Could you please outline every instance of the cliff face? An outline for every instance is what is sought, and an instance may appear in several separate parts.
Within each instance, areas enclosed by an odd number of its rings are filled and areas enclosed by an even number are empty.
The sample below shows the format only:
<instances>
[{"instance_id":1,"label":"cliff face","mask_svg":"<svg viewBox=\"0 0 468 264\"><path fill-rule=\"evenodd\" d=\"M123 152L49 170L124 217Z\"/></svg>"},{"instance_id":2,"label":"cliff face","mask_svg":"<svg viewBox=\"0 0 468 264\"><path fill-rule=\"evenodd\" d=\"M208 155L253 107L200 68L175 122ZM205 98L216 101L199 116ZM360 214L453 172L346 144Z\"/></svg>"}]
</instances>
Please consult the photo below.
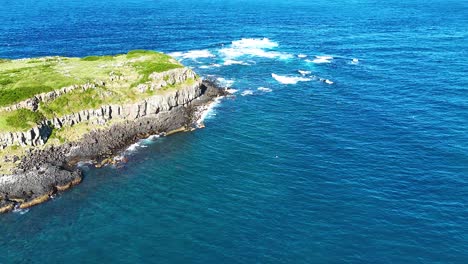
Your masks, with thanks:
<instances>
[{"instance_id":1,"label":"cliff face","mask_svg":"<svg viewBox=\"0 0 468 264\"><path fill-rule=\"evenodd\" d=\"M26 208L48 200L56 192L65 190L81 182L82 174L76 163L92 160L97 167L107 163L124 148L137 140L155 134L165 135L177 131L191 130L195 122L200 116L199 110L219 96L226 94L211 82L201 80L191 69L185 67L169 56L151 51L134 51L127 54L100 57L94 56L83 58L65 58L59 57L19 60L12 60L0 66L0 73L14 69L17 74L7 83L0 87L0 92L9 96L0 97L0 124L2 131L11 131L0 133L0 160L0 171L9 175L0 175L0 214L17 208ZM36 89L20 89L25 84L40 82ZM56 139L48 143L52 135L56 135ZM55 86L64 88L50 91ZM44 116L53 117L44 121ZM15 132L21 128L25 131ZM86 109L92 105L94 109ZM45 66L48 70L43 72Z\"/></svg>"},{"instance_id":2,"label":"cliff face","mask_svg":"<svg viewBox=\"0 0 468 264\"><path fill-rule=\"evenodd\" d=\"M0 149L13 145L28 146L35 146L44 145L50 136L53 128L59 129L65 126L72 126L84 122L89 122L90 125L103 125L112 120L132 120L143 117L154 115L160 112L168 111L174 107L185 105L197 98L202 94L202 80L196 80L193 84L184 86L180 89L169 90L161 94L152 96L135 103L122 105L104 105L97 109L92 109L84 110L64 116L51 119L43 122L39 125L27 131L21 132L12 132L0 134ZM155 73L150 76L152 80L150 84L138 88L144 92L149 89L154 90L169 85L180 84L197 77L192 70L185 68L180 68L161 73ZM37 102L42 102L51 100L62 94L78 88L66 88L53 92L39 95L14 106L14 108L31 106L37 110ZM80 86L82 90L92 89L95 85Z\"/></svg>"},{"instance_id":3,"label":"cliff face","mask_svg":"<svg viewBox=\"0 0 468 264\"><path fill-rule=\"evenodd\" d=\"M150 97L137 103L119 106L111 105L102 107L96 110L82 111L50 122L59 127L89 121L100 123L116 119L120 121L113 124L106 129L94 130L87 134L79 141L34 150L23 157L13 175L0 176L0 213L10 211L14 208L27 208L46 201L54 194L59 191L63 191L81 182L82 178L81 171L76 167L77 161L88 160L96 160L101 165L112 158L114 154L138 139L157 133L167 133L181 129L186 130L198 117L195 109L212 101L216 97L224 95L224 92L209 82L199 81L193 84L161 95ZM23 144L41 140L36 137L22 135ZM45 123L42 130L49 126ZM33 133L42 134L41 131Z\"/></svg>"}]
</instances>

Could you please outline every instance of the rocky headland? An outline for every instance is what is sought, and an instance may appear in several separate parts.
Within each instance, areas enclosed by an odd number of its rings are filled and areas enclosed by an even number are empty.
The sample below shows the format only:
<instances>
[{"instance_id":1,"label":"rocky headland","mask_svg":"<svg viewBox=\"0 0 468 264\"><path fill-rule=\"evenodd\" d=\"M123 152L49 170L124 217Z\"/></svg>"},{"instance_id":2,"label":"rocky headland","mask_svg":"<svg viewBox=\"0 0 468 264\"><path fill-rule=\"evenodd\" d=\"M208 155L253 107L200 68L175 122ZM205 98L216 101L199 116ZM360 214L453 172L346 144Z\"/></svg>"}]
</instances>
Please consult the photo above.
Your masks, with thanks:
<instances>
[{"instance_id":1,"label":"rocky headland","mask_svg":"<svg viewBox=\"0 0 468 264\"><path fill-rule=\"evenodd\" d=\"M17 124L10 119L13 111L25 111L42 116L35 123L28 120L27 124L4 126L0 134L0 146L1 150L0 161L0 214L18 208L27 208L48 200L54 194L65 190L80 183L83 176L77 165L80 161L94 161L97 168L113 161L113 157L123 149L138 140L156 134L167 135L176 132L193 130L201 114L200 109L227 93L212 82L200 79L192 70L181 66L147 72L145 77L140 73L114 76L117 67L111 66L109 77L51 91L39 93L24 100L19 100L0 109L0 126L2 115L6 116L4 124ZM99 91L93 95L101 98L95 108L82 109L67 99L80 98L80 93L84 94L83 100L87 100L86 95L90 90ZM72 97L66 99L65 109L50 111L60 98L67 95ZM119 89L125 89L123 98L115 101L115 93L121 93ZM141 57L133 55L131 63L136 59L142 61ZM165 58L175 65L181 65L170 58ZM118 58L119 63L124 59Z\"/></svg>"}]
</instances>

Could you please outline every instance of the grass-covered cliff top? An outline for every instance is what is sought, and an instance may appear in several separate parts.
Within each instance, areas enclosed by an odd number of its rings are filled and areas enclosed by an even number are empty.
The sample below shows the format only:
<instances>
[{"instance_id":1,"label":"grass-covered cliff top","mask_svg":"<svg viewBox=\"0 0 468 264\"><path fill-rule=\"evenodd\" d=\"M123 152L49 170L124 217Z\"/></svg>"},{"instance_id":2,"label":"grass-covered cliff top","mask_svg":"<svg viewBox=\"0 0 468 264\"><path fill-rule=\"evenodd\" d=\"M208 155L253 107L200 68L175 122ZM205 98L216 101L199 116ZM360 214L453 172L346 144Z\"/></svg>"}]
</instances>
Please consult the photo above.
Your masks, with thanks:
<instances>
[{"instance_id":1,"label":"grass-covered cliff top","mask_svg":"<svg viewBox=\"0 0 468 264\"><path fill-rule=\"evenodd\" d=\"M82 58L50 57L24 59L12 60L0 59L0 106L7 106L21 101L30 98L34 95L59 89L68 86L76 84L83 84L95 80L107 80L111 72L115 75L124 75L132 79L134 85L148 80L149 73L160 72L175 68L182 67L179 63L169 56L158 52L142 50L135 50L126 54L111 56L90 56Z\"/></svg>"},{"instance_id":2,"label":"grass-covered cliff top","mask_svg":"<svg viewBox=\"0 0 468 264\"><path fill-rule=\"evenodd\" d=\"M61 116L85 109L93 109L105 104L122 103L133 101L152 94L156 91L148 91L143 94L137 90L138 85L146 83L150 81L149 77L151 73L158 72L184 67L170 56L158 52L142 50L136 50L125 54L110 56L91 56L82 58L50 57L10 60L0 59L0 133L14 131L21 131L32 127L42 120L56 116ZM22 109L11 111L6 111L1 109L22 102L39 94L58 90L73 85L83 85L89 83L94 83L102 80L106 85L83 91L83 89L77 89L63 95L51 101L40 103L37 111ZM166 87L162 90L170 88Z\"/></svg>"}]
</instances>

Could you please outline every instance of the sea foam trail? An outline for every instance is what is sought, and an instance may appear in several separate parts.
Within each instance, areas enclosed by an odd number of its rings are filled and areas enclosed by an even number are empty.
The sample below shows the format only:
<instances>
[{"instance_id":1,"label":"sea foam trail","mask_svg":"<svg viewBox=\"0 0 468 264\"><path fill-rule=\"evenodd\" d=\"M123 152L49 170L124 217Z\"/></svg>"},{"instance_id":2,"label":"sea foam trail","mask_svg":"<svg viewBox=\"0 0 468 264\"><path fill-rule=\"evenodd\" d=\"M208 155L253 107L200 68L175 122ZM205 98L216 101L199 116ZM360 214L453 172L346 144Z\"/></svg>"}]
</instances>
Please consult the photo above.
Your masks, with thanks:
<instances>
[{"instance_id":1,"label":"sea foam trail","mask_svg":"<svg viewBox=\"0 0 468 264\"><path fill-rule=\"evenodd\" d=\"M23 215L29 212L29 209L26 209L14 208L13 213L17 213L18 214Z\"/></svg>"},{"instance_id":2,"label":"sea foam trail","mask_svg":"<svg viewBox=\"0 0 468 264\"><path fill-rule=\"evenodd\" d=\"M253 91L251 90L246 90L241 93L242 96L253 95Z\"/></svg>"},{"instance_id":3,"label":"sea foam trail","mask_svg":"<svg viewBox=\"0 0 468 264\"><path fill-rule=\"evenodd\" d=\"M218 68L222 66L223 65L217 64L211 64L209 65L203 65L198 68L204 69L217 68Z\"/></svg>"},{"instance_id":4,"label":"sea foam trail","mask_svg":"<svg viewBox=\"0 0 468 264\"><path fill-rule=\"evenodd\" d=\"M126 150L126 152L135 152L138 148L139 146L140 148L140 143L138 142L136 143L135 143L129 146Z\"/></svg>"},{"instance_id":5,"label":"sea foam trail","mask_svg":"<svg viewBox=\"0 0 468 264\"><path fill-rule=\"evenodd\" d=\"M287 76L278 75L274 73L272 73L272 77L277 81L283 84L296 84L299 82L305 82L313 80L310 78L301 77Z\"/></svg>"},{"instance_id":6,"label":"sea foam trail","mask_svg":"<svg viewBox=\"0 0 468 264\"><path fill-rule=\"evenodd\" d=\"M267 93L270 92L272 92L272 89L264 87L261 87L257 88L257 90Z\"/></svg>"},{"instance_id":7,"label":"sea foam trail","mask_svg":"<svg viewBox=\"0 0 468 264\"><path fill-rule=\"evenodd\" d=\"M232 46L238 48L260 48L271 49L279 46L279 44L267 38L245 38L236 41L232 41Z\"/></svg>"},{"instance_id":8,"label":"sea foam trail","mask_svg":"<svg viewBox=\"0 0 468 264\"><path fill-rule=\"evenodd\" d=\"M231 87L235 82L235 80L222 78L223 77L219 77L218 79L217 77L217 80L220 86L225 87Z\"/></svg>"},{"instance_id":9,"label":"sea foam trail","mask_svg":"<svg viewBox=\"0 0 468 264\"><path fill-rule=\"evenodd\" d=\"M330 63L333 59L333 57L331 56L326 55L324 56L315 56L315 59L310 62L312 62L317 64Z\"/></svg>"},{"instance_id":10,"label":"sea foam trail","mask_svg":"<svg viewBox=\"0 0 468 264\"><path fill-rule=\"evenodd\" d=\"M276 51L272 51L272 49L277 47L280 45L276 42L271 41L267 38L257 39L252 38L248 39L243 39L235 41L231 43L230 47L220 49L219 51L220 55L226 58L226 61L245 56L260 57L268 58L273 59L287 59L292 58L291 54Z\"/></svg>"},{"instance_id":11,"label":"sea foam trail","mask_svg":"<svg viewBox=\"0 0 468 264\"><path fill-rule=\"evenodd\" d=\"M227 60L222 64L226 66L235 65L241 65L248 66L251 64L242 61L227 59L229 60Z\"/></svg>"},{"instance_id":12,"label":"sea foam trail","mask_svg":"<svg viewBox=\"0 0 468 264\"><path fill-rule=\"evenodd\" d=\"M169 55L177 58L188 59L192 59L194 60L200 58L212 58L216 56L213 54L208 50L190 50L192 51L182 52L174 52L169 54Z\"/></svg>"},{"instance_id":13,"label":"sea foam trail","mask_svg":"<svg viewBox=\"0 0 468 264\"><path fill-rule=\"evenodd\" d=\"M226 89L226 91L230 94L234 94L238 92L238 90L236 89L229 88L231 89Z\"/></svg>"},{"instance_id":14,"label":"sea foam trail","mask_svg":"<svg viewBox=\"0 0 468 264\"><path fill-rule=\"evenodd\" d=\"M221 98L216 98L214 101L209 104L204 106L200 109L201 113L199 118L196 123L197 126L199 127L203 127L203 122L208 118L214 116L216 116L215 109L216 106L220 104Z\"/></svg>"},{"instance_id":15,"label":"sea foam trail","mask_svg":"<svg viewBox=\"0 0 468 264\"><path fill-rule=\"evenodd\" d=\"M311 74L311 71L299 70L298 71L299 73L304 76L307 75Z\"/></svg>"}]
</instances>

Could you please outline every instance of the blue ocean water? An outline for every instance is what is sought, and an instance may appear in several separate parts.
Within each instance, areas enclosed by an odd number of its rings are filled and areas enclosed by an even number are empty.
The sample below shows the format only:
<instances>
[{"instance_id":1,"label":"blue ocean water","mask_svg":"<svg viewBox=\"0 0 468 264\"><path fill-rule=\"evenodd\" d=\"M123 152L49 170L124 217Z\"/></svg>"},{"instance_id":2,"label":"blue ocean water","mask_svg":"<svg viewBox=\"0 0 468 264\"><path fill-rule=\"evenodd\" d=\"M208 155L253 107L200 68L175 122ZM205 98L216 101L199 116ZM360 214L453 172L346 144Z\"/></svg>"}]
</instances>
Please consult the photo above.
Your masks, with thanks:
<instances>
[{"instance_id":1,"label":"blue ocean water","mask_svg":"<svg viewBox=\"0 0 468 264\"><path fill-rule=\"evenodd\" d=\"M468 263L468 28L468 2L443 0L387 1L365 0L358 1L216 0L116 0L112 1L84 0L58 1L2 0L0 4L0 58L18 58L49 55L79 56L122 53L135 49L152 49L170 53L205 77L215 79L238 90L235 97L222 100L207 116L205 129L141 142L127 151L130 161L124 168L86 169L85 180L80 186L30 210L0 216L0 263Z\"/></svg>"}]
</instances>

